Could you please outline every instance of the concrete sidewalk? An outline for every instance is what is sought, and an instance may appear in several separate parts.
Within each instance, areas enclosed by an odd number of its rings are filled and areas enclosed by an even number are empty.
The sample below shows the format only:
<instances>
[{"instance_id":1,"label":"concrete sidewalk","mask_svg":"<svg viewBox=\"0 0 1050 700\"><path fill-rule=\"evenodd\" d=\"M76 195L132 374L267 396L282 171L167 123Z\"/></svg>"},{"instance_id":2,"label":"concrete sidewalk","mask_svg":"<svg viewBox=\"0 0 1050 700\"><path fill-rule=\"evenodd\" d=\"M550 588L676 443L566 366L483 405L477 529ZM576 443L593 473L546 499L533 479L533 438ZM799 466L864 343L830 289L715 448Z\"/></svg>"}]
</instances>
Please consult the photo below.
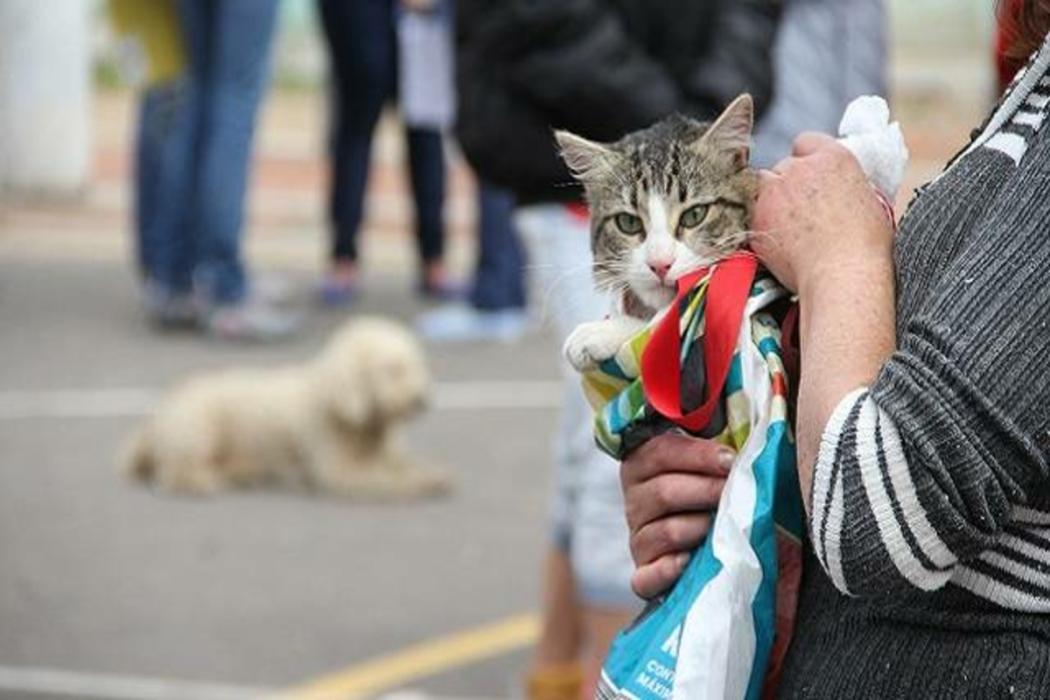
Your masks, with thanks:
<instances>
[{"instance_id":1,"label":"concrete sidewalk","mask_svg":"<svg viewBox=\"0 0 1050 700\"><path fill-rule=\"evenodd\" d=\"M0 214L0 487L0 697L212 697L215 683L244 698L260 689L296 688L333 673L356 684L375 681L375 663L420 643L530 613L538 599L538 564L544 542L549 446L557 401L555 349L541 334L514 346L433 347L430 357L439 386L438 407L410 428L407 442L416 455L450 469L459 482L454 496L415 506L363 506L282 493L239 493L204 501L159 497L123 481L114 469L123 441L157 394L191 372L222 366L296 363L312 355L346 314L314 310L310 299L325 249L318 100L307 94L278 94L268 103L250 205L249 254L255 268L279 274L293 286L296 305L308 313L304 335L283 346L259 347L220 345L195 336L151 334L140 317L129 253L126 137L132 104L127 94L102 94L96 104L97 148L94 182L80 203L7 203ZM414 255L395 124L386 121L378 139L365 242L365 294L353 313L382 313L409 322L426 307L413 297ZM479 659L445 652L424 679L404 669L378 686L384 691L403 686L441 697L501 697L514 688L533 629L525 626ZM449 211L452 257L463 271L471 254L472 184L462 165L453 159Z\"/></svg>"},{"instance_id":2,"label":"concrete sidewalk","mask_svg":"<svg viewBox=\"0 0 1050 700\"><path fill-rule=\"evenodd\" d=\"M0 407L0 662L0 666L279 688L293 686L419 642L531 611L537 599L537 567L544 538L550 433L557 399L552 347L541 335L517 346L434 348L430 358L440 384L438 408L411 427L408 446L419 456L451 470L459 484L451 498L413 506L365 506L284 493L247 492L202 501L157 496L121 480L115 467L123 442L155 394L190 372L232 364L271 365L310 357L341 316L315 315L304 336L286 346L263 348L223 346L192 336L161 336L148 333L138 319L131 277L120 262L0 261ZM522 657L511 654L426 679L421 688L442 695L501 697L512 686ZM373 286L361 309L409 320L419 307L404 286L388 282ZM534 399L517 409L498 390L511 379L510 393L529 388ZM6 692L0 679L0 697L27 697Z\"/></svg>"}]
</instances>

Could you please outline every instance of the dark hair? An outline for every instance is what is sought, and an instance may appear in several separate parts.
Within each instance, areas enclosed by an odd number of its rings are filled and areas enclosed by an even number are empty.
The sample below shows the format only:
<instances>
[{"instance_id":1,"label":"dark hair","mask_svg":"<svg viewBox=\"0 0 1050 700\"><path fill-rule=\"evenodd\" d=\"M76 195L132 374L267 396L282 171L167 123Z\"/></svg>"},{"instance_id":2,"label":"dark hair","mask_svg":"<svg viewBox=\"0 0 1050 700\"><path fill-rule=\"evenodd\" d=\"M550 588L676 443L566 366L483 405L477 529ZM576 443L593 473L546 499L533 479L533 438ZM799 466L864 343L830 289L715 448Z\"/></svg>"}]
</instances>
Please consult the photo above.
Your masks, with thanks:
<instances>
[{"instance_id":1,"label":"dark hair","mask_svg":"<svg viewBox=\"0 0 1050 700\"><path fill-rule=\"evenodd\" d=\"M1010 40L1008 55L1012 58L1023 59L1041 46L1050 28L1050 0L1000 0L998 10L1002 24Z\"/></svg>"}]
</instances>

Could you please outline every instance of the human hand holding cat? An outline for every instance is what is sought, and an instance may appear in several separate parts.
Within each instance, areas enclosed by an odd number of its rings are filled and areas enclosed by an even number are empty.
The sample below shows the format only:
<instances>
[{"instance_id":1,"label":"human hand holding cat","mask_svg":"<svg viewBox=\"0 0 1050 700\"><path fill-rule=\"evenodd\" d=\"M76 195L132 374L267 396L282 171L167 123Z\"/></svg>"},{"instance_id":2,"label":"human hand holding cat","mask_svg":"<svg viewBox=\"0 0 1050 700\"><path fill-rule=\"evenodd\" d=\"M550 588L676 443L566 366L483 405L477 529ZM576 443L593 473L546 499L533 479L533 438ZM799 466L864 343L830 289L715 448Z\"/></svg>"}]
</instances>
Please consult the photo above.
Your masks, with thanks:
<instances>
[{"instance_id":1,"label":"human hand holding cat","mask_svg":"<svg viewBox=\"0 0 1050 700\"><path fill-rule=\"evenodd\" d=\"M800 305L800 344L802 351L796 426L800 483L807 507L821 434L839 400L851 391L870 384L895 346L894 272L892 255L894 226L855 157L842 145L828 136L804 134L795 142L794 155L762 175L753 220L752 249L784 285L798 293Z\"/></svg>"},{"instance_id":2,"label":"human hand holding cat","mask_svg":"<svg viewBox=\"0 0 1050 700\"><path fill-rule=\"evenodd\" d=\"M630 549L636 568L631 580L632 588L639 597L651 598L669 589L681 574L692 551L706 538L711 522L711 512L717 507L726 478L735 457L733 451L713 441L675 433L666 433L650 440L631 453L621 466L621 484L624 493L626 516L630 532Z\"/></svg>"},{"instance_id":3,"label":"human hand holding cat","mask_svg":"<svg viewBox=\"0 0 1050 700\"><path fill-rule=\"evenodd\" d=\"M810 283L842 274L862 274L872 266L882 268L892 260L893 225L856 158L834 138L808 132L796 140L792 155L769 171L761 171L758 197L753 211L750 245L763 263L787 287L803 295Z\"/></svg>"}]
</instances>

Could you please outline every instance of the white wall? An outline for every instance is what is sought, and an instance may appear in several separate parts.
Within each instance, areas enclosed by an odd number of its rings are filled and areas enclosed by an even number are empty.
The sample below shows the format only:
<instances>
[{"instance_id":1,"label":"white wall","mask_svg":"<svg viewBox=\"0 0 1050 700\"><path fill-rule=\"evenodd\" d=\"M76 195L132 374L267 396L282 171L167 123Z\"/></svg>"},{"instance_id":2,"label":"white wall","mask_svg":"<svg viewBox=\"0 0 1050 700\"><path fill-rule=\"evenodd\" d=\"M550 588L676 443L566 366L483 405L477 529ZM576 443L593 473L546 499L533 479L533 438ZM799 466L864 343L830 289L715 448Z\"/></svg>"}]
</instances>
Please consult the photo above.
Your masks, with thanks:
<instances>
[{"instance_id":1,"label":"white wall","mask_svg":"<svg viewBox=\"0 0 1050 700\"><path fill-rule=\"evenodd\" d=\"M90 138L89 3L84 0L0 0L0 188L9 192L51 195L66 195L78 192L86 183L89 170Z\"/></svg>"},{"instance_id":2,"label":"white wall","mask_svg":"<svg viewBox=\"0 0 1050 700\"><path fill-rule=\"evenodd\" d=\"M993 29L996 0L889 0L888 4L890 11L894 43L899 47L909 50L925 50L935 53L948 48L957 49L987 47Z\"/></svg>"}]
</instances>

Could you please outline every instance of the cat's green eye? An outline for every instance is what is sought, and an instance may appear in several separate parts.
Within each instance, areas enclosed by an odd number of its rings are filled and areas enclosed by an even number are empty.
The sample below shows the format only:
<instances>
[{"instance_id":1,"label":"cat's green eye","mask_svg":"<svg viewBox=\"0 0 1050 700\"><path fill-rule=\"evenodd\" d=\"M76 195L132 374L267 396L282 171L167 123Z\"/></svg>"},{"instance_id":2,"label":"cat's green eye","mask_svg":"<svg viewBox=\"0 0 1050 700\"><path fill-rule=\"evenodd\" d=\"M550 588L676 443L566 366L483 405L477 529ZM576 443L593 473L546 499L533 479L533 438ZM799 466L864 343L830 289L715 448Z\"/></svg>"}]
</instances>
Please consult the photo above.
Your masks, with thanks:
<instances>
[{"instance_id":1,"label":"cat's green eye","mask_svg":"<svg viewBox=\"0 0 1050 700\"><path fill-rule=\"evenodd\" d=\"M706 218L708 210L708 205L697 205L690 208L683 213L679 220L680 227L690 229L695 228L702 224Z\"/></svg>"},{"instance_id":2,"label":"cat's green eye","mask_svg":"<svg viewBox=\"0 0 1050 700\"><path fill-rule=\"evenodd\" d=\"M615 224L624 234L631 235L638 235L642 230L643 226L640 218L634 215L626 213L619 213L614 218Z\"/></svg>"}]
</instances>

